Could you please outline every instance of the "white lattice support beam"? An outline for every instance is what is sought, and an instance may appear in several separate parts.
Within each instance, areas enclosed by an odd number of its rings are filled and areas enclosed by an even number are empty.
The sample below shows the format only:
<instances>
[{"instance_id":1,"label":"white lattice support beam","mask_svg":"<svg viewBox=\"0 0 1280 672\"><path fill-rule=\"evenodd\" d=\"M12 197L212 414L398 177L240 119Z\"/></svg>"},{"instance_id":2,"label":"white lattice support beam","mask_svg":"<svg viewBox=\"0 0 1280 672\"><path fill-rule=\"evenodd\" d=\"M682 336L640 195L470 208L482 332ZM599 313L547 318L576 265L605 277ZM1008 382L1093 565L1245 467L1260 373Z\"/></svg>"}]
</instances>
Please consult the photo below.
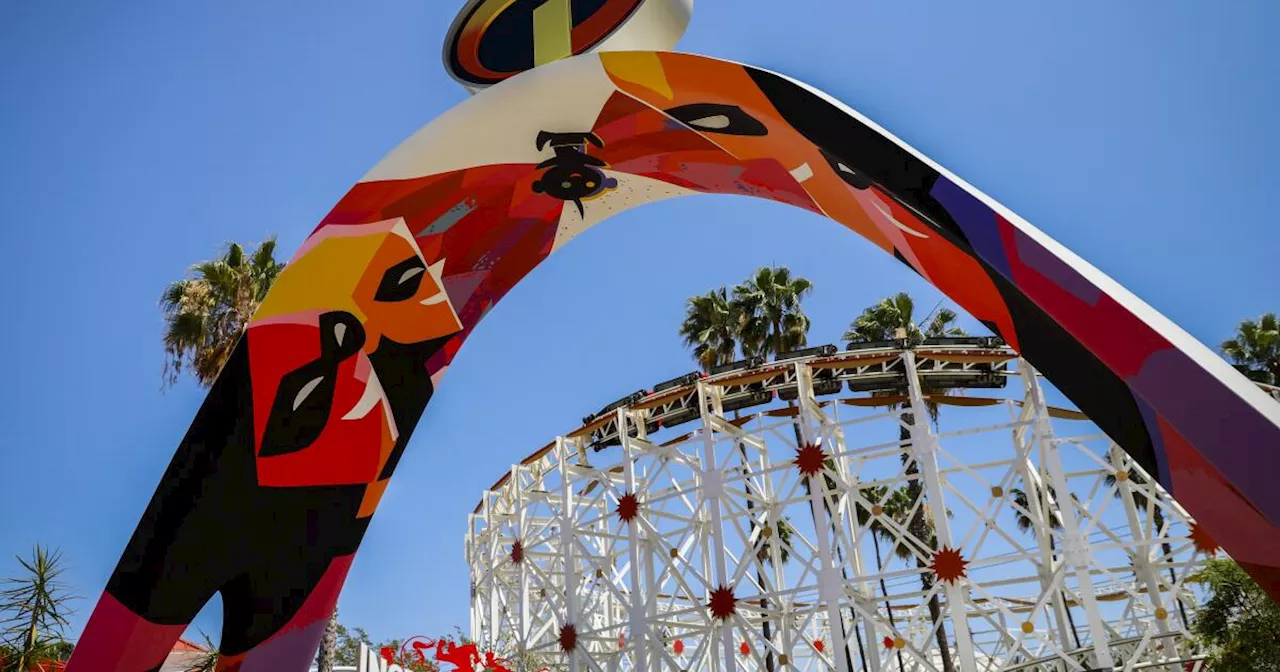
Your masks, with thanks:
<instances>
[{"instance_id":1,"label":"white lattice support beam","mask_svg":"<svg viewBox=\"0 0 1280 672\"><path fill-rule=\"evenodd\" d=\"M831 539L832 522L829 518L822 494L826 487L821 472L806 476L810 508L813 518L819 553L818 591L828 619L830 636L832 640L834 669L840 671L850 669L849 653L844 631L841 606L844 601L843 582L840 577ZM799 429L802 446L816 444L809 401L813 396L811 379L806 375L797 375L799 401L796 422Z\"/></svg>"},{"instance_id":2,"label":"white lattice support beam","mask_svg":"<svg viewBox=\"0 0 1280 672\"><path fill-rule=\"evenodd\" d=\"M702 491L701 506L710 526L709 545L708 552L712 560L717 587L730 588L726 559L727 551L724 541L724 530L721 501L724 496L723 475L717 461L715 422L717 418L724 424L722 405L718 393L714 392L704 381L698 381L698 390L703 439L700 478ZM724 670L728 672L735 669L735 654L733 642L731 619L726 619L720 623L720 643L723 648Z\"/></svg>"},{"instance_id":3,"label":"white lattice support beam","mask_svg":"<svg viewBox=\"0 0 1280 672\"><path fill-rule=\"evenodd\" d=\"M1070 624L1061 586L1055 587L1053 579L1059 562L1051 542L1054 527L1045 511L1047 504L1047 492L1037 469L1030 459L1030 449L1034 447L1033 434L1027 430L1038 425L1038 407L1033 404L1024 404L1017 419L1019 425L1015 431L1015 447L1017 451L1014 468L1026 491L1027 509L1039 557L1037 572L1042 593L1051 593L1050 603L1059 640L1059 645L1064 652L1078 648L1075 632L1069 632Z\"/></svg>"},{"instance_id":4,"label":"white lattice support beam","mask_svg":"<svg viewBox=\"0 0 1280 672\"><path fill-rule=\"evenodd\" d=\"M924 400L916 365L914 352L908 350L903 352L902 359L907 375L909 401L913 421L909 429L911 437L911 449L918 465L926 496L930 504L930 509L938 544L942 547L952 547L953 542L937 459L938 443L929 424L929 415ZM943 581L947 599L946 608L951 621L956 642L960 669L964 670L977 669L972 635L968 625L967 607L969 600L966 586L961 581ZM936 627L943 628L940 622Z\"/></svg>"},{"instance_id":5,"label":"white lattice support beam","mask_svg":"<svg viewBox=\"0 0 1280 672\"><path fill-rule=\"evenodd\" d=\"M478 641L481 637L481 632L477 609L476 577L483 575L477 569L476 551L475 547L477 538L476 529L475 514L468 514L468 532L464 541L465 559L469 566L469 631L472 638Z\"/></svg>"},{"instance_id":6,"label":"white lattice support beam","mask_svg":"<svg viewBox=\"0 0 1280 672\"><path fill-rule=\"evenodd\" d=\"M794 637L793 614L794 607L792 597L785 592L772 601L777 605L775 614L769 617L774 630L771 634L778 642L777 648L789 661L794 659L793 645ZM765 476L761 480L760 496L765 505L765 524L777 530L778 522L784 518L776 502L778 494L775 489L774 478L768 476L774 472L770 450L761 449L757 458L759 473ZM779 538L769 543L769 556L773 587L780 590L785 585L785 580L782 557L782 540ZM792 664L783 665L779 657L777 669L781 670Z\"/></svg>"},{"instance_id":7,"label":"white lattice support beam","mask_svg":"<svg viewBox=\"0 0 1280 672\"><path fill-rule=\"evenodd\" d=\"M527 642L530 619L529 604L529 582L525 562L520 562L517 569L518 590L517 595L519 601L518 608L515 644L519 655L523 659ZM525 488L520 484L521 466L513 464L510 471L510 481L513 485L513 491L515 499L516 537L524 545L529 531L526 518L527 514L525 503Z\"/></svg>"},{"instance_id":8,"label":"white lattice support beam","mask_svg":"<svg viewBox=\"0 0 1280 672\"><path fill-rule=\"evenodd\" d=\"M1158 544L1157 539L1163 536L1161 530L1154 530L1149 539L1145 532L1145 527L1140 520L1126 461L1118 446L1112 444L1108 449L1108 461L1115 469L1115 482L1136 549L1130 555L1136 575L1146 587L1146 593L1153 613L1164 614L1164 618L1156 617L1155 624L1167 659L1173 660L1178 658L1175 642L1169 637L1168 612L1165 608L1160 579L1151 562L1151 555Z\"/></svg>"},{"instance_id":9,"label":"white lattice support beam","mask_svg":"<svg viewBox=\"0 0 1280 672\"><path fill-rule=\"evenodd\" d=\"M642 588L640 533L638 520L623 522L627 525L630 590L629 601L629 619L630 635L627 642L628 646L633 652L632 669L648 672L648 649L650 637L646 620L645 603L653 595L653 586ZM628 413L624 407L616 410L618 424L623 430L620 435L624 478L626 492L636 497L639 490L635 473L636 451L626 428ZM639 433L643 433L644 418L636 418Z\"/></svg>"},{"instance_id":10,"label":"white lattice support beam","mask_svg":"<svg viewBox=\"0 0 1280 672\"><path fill-rule=\"evenodd\" d=\"M562 480L562 499L559 520L561 539L562 566L565 609L565 622L580 629L577 592L579 585L574 551L575 545L574 534L576 525L575 504L575 495L568 460L563 458L559 463ZM579 657L577 649L567 654L570 672L579 672ZM566 442L565 437L556 437L556 451L563 454ZM579 455L585 455L582 445L577 445Z\"/></svg>"},{"instance_id":11,"label":"white lattice support beam","mask_svg":"<svg viewBox=\"0 0 1280 672\"><path fill-rule=\"evenodd\" d=\"M1023 360L1019 360L1018 365L1026 396L1024 403L1035 407L1035 423L1033 432L1036 440L1040 443L1043 466L1049 474L1050 486L1065 499L1057 506L1064 532L1063 551L1065 562L1073 571L1079 585L1080 600L1085 611L1093 644L1096 666L1107 670L1115 666L1108 642L1109 638L1098 607L1084 539L1081 534L1077 515L1073 504L1067 495L1070 491L1062 465L1058 445L1053 439L1053 432L1047 406L1035 370Z\"/></svg>"},{"instance_id":12,"label":"white lattice support beam","mask_svg":"<svg viewBox=\"0 0 1280 672\"><path fill-rule=\"evenodd\" d=\"M496 574L490 577L486 598L486 609L488 618L490 638L494 637L500 627L500 598L499 587ZM493 518L492 509L493 496L488 494L483 499L482 514L487 529L495 531L499 529ZM500 560L498 555L500 535L496 535L491 538L488 550L489 561L492 567L497 567Z\"/></svg>"},{"instance_id":13,"label":"white lattice support beam","mask_svg":"<svg viewBox=\"0 0 1280 672\"><path fill-rule=\"evenodd\" d=\"M876 598L877 584L871 573L865 571L862 546L862 532L858 524L856 513L852 514L846 509L842 509L849 542L849 566L853 572L853 582L846 577L846 582L850 583L859 613L877 613ZM854 503L861 495L862 484L856 475L850 457L846 454L848 449L843 428L835 420L829 435L832 441L831 450L838 472L844 476L846 489L845 498L848 507L855 507ZM875 620L862 617L853 620L851 630L856 638L859 625L866 631L866 645L868 649L866 660L869 672L881 672L881 661L875 650L875 643L880 637ZM809 369L810 384L813 376ZM873 534L868 527L868 534Z\"/></svg>"}]
</instances>

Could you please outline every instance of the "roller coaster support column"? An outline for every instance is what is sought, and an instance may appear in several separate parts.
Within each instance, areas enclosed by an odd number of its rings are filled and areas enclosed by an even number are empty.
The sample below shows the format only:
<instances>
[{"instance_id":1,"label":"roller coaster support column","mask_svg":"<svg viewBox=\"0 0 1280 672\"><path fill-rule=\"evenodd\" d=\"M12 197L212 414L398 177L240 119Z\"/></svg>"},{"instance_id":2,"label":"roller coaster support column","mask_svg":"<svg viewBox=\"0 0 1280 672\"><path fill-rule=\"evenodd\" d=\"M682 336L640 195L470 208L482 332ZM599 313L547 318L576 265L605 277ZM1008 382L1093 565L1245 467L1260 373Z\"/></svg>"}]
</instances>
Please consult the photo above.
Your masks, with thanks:
<instances>
[{"instance_id":1,"label":"roller coaster support column","mask_svg":"<svg viewBox=\"0 0 1280 672\"><path fill-rule=\"evenodd\" d=\"M779 643L778 650L789 662L793 656L793 645L794 599L781 590L785 583L782 557L782 544L780 538L768 544L769 562L772 578L771 590L782 593L771 601L776 605L772 626L771 638ZM772 529L777 530L779 521L786 519L776 501L778 493L774 491L774 479L768 476L773 466L770 454L763 442L756 446L759 451L757 473L762 475L759 491L761 498L761 505L764 510L764 520L765 530ZM780 669L787 669L779 655Z\"/></svg>"},{"instance_id":2,"label":"roller coaster support column","mask_svg":"<svg viewBox=\"0 0 1280 672\"><path fill-rule=\"evenodd\" d=\"M556 440L556 453L562 457L560 461L562 484L562 509L560 517L561 548L564 578L565 603L565 623L579 630L577 595L579 585L574 550L574 530L576 526L575 503L569 462L565 453L566 438L558 436ZM579 672L579 657L576 649L567 653L570 672Z\"/></svg>"},{"instance_id":3,"label":"roller coaster support column","mask_svg":"<svg viewBox=\"0 0 1280 672\"><path fill-rule=\"evenodd\" d=\"M1078 583L1080 599L1086 613L1095 654L1095 668L1112 669L1114 664L1108 644L1109 639L1098 608L1086 549L1074 503L1068 498L1057 506L1061 519L1064 543L1063 554L1066 564L1073 569ZM1054 439L1047 406L1034 369L1023 360L1019 360L1018 367L1023 381L1026 398L1025 403L1034 407L1035 426L1033 434L1042 447L1042 465L1048 472L1053 493L1070 493L1059 454L1058 444Z\"/></svg>"},{"instance_id":4,"label":"roller coaster support column","mask_svg":"<svg viewBox=\"0 0 1280 672\"><path fill-rule=\"evenodd\" d=\"M724 476L718 464L715 445L717 432L721 430L721 425L727 425L718 393L712 391L705 382L698 381L698 400L702 424L702 437L704 444L700 474L703 497L702 505L709 516L705 519L710 525L711 535L709 551L714 565L716 588L731 588L726 562L727 553L724 543L724 533L721 509L722 505ZM719 631L723 655L725 672L736 670L732 622L734 614L721 621Z\"/></svg>"},{"instance_id":5,"label":"roller coaster support column","mask_svg":"<svg viewBox=\"0 0 1280 672\"><path fill-rule=\"evenodd\" d=\"M486 594L486 602L485 609L488 613L489 633L501 632L501 623L499 585L495 577L491 577ZM483 500L482 516L488 529L496 529L497 522L492 512L492 498L487 496ZM501 546L496 539L488 547L489 562L495 567L499 561L498 553ZM490 634L491 639L494 634Z\"/></svg>"},{"instance_id":6,"label":"roller coaster support column","mask_svg":"<svg viewBox=\"0 0 1280 672\"><path fill-rule=\"evenodd\" d=\"M474 572L470 572L469 583L469 632L473 638L477 638L481 630L481 619L478 615L478 594ZM476 551L474 541L477 537L476 528L476 514L472 513L467 516L468 532L465 536L464 545L464 554L469 568L474 566L473 558Z\"/></svg>"},{"instance_id":7,"label":"roller coaster support column","mask_svg":"<svg viewBox=\"0 0 1280 672\"><path fill-rule=\"evenodd\" d=\"M1014 431L1016 470L1025 490L1029 517L1032 522L1039 558L1037 573L1042 592L1052 594L1050 601L1062 653L1079 648L1077 633L1067 631L1070 626L1062 584L1055 589L1053 585L1059 562L1056 558L1056 552L1051 543L1055 528L1051 521L1053 517L1045 511L1051 501L1040 474L1030 458L1031 451L1036 445L1033 434L1038 422L1036 407L1032 404L1024 404L1017 419L1019 424Z\"/></svg>"},{"instance_id":8,"label":"roller coaster support column","mask_svg":"<svg viewBox=\"0 0 1280 672\"><path fill-rule=\"evenodd\" d=\"M520 562L518 571L519 590L518 594L519 604L519 612L516 632L517 636L515 644L519 655L519 660L525 660L526 650L530 624L529 581L527 566L526 562ZM526 517L525 494L525 488L520 486L520 465L512 465L510 473L510 481L514 486L516 502L516 537L523 545L529 534L529 528Z\"/></svg>"},{"instance_id":9,"label":"roller coaster support column","mask_svg":"<svg viewBox=\"0 0 1280 672\"><path fill-rule=\"evenodd\" d=\"M1115 444L1111 444L1108 450L1108 460L1115 470L1116 485L1132 536L1133 553L1131 557L1136 575L1146 587L1146 591L1153 613L1157 614L1155 625L1161 637L1166 659L1175 660L1179 657L1174 640L1169 637L1168 612L1164 605L1160 578L1156 570L1152 567L1151 556L1159 544L1156 540L1164 536L1161 530L1155 529L1148 535L1145 527L1140 521L1132 483L1129 477L1129 465ZM1151 507L1157 506L1154 492L1147 497ZM1157 617L1163 612L1164 618Z\"/></svg>"},{"instance_id":10,"label":"roller coaster support column","mask_svg":"<svg viewBox=\"0 0 1280 672\"><path fill-rule=\"evenodd\" d=\"M833 529L824 500L825 483L824 470L807 476L810 505L813 515L819 552L820 569L818 579L819 596L827 610L830 637L832 641L834 670L851 669L841 610L843 598L843 585L832 547L831 533ZM813 431L814 420L810 401L813 397L812 383L801 365L797 364L798 407L797 424L800 430L800 438L804 445L815 445L818 440ZM839 515L838 509L832 509L832 513Z\"/></svg>"},{"instance_id":11,"label":"roller coaster support column","mask_svg":"<svg viewBox=\"0 0 1280 672\"><path fill-rule=\"evenodd\" d=\"M929 502L938 547L949 547L953 544L937 460L937 440L930 427L928 410L923 398L914 352L909 349L902 354L908 385L909 404L914 418L910 428L911 446L924 486L924 492ZM977 670L973 643L967 615L967 591L959 581L944 581L947 600L947 611L952 623L957 646L958 670ZM942 628L942 624L938 622L937 627Z\"/></svg>"},{"instance_id":12,"label":"roller coaster support column","mask_svg":"<svg viewBox=\"0 0 1280 672\"><path fill-rule=\"evenodd\" d=\"M641 564L643 555L641 551L639 529L642 523L639 514L627 522L628 556L630 567L629 636L626 643L633 651L632 670L648 672L647 653L650 637L646 625L645 602L652 598L652 585L646 592L641 589ZM624 483L628 494L636 497L640 491L635 474L635 446L627 430L629 413L624 407L616 411L623 457ZM644 437L645 423L643 417L635 417L638 436Z\"/></svg>"}]
</instances>

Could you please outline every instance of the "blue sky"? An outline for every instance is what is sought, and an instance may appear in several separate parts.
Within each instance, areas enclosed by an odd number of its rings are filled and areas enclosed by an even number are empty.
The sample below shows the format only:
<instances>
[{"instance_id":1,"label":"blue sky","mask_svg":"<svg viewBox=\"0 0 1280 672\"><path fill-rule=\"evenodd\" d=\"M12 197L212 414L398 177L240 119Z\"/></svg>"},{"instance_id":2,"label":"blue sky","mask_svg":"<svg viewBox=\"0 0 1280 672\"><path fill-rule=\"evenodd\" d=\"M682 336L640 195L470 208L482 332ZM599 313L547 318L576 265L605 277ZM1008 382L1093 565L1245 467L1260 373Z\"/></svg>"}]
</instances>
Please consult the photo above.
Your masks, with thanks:
<instances>
[{"instance_id":1,"label":"blue sky","mask_svg":"<svg viewBox=\"0 0 1280 672\"><path fill-rule=\"evenodd\" d=\"M279 235L286 257L349 186L404 137L466 96L439 65L440 43L459 2L449 0L292 3L255 1L91 3L0 1L0 188L7 253L0 267L0 298L8 316L0 333L7 383L0 392L0 576L16 571L11 556L39 542L63 548L70 565L67 580L81 596L72 634L77 634L204 393L187 381L162 394L159 291L193 262L213 255L224 241ZM803 79L858 109L1067 245L1200 338L1214 345L1242 318L1279 308L1276 262L1280 241L1272 208L1280 174L1269 160L1279 152L1280 54L1272 41L1280 4L1241 0L1224 12L1209 3L1093 0L1073 3L700 0L682 49L761 65ZM466 513L506 467L605 402L692 368L675 334L685 296L740 279L759 264L781 263L814 280L812 341L833 342L863 306L902 288L930 308L939 295L871 245L810 214L736 197L702 197L655 204L586 233L530 275L481 325L463 349L428 410L372 525L341 600L342 619L380 638L439 632L467 623L467 576L461 553ZM217 615L206 611L197 624L216 633Z\"/></svg>"}]
</instances>

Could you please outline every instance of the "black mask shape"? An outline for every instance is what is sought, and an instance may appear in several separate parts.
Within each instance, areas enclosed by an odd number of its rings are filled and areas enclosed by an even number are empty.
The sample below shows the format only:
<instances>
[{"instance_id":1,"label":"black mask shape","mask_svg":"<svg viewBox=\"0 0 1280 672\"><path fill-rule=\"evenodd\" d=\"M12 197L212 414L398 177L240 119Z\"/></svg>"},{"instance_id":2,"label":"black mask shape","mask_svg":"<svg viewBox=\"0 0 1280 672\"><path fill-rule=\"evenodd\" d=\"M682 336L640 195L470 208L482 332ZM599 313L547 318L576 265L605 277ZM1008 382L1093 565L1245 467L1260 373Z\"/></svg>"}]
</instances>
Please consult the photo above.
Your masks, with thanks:
<instances>
[{"instance_id":1,"label":"black mask shape","mask_svg":"<svg viewBox=\"0 0 1280 672\"><path fill-rule=\"evenodd\" d=\"M347 312L336 311L323 314L319 317L320 354L318 358L285 375L281 379L267 422L259 452L260 458L292 453L305 449L319 437L327 423L332 409L338 366L361 350L365 341L365 332L362 325L356 317Z\"/></svg>"}]
</instances>

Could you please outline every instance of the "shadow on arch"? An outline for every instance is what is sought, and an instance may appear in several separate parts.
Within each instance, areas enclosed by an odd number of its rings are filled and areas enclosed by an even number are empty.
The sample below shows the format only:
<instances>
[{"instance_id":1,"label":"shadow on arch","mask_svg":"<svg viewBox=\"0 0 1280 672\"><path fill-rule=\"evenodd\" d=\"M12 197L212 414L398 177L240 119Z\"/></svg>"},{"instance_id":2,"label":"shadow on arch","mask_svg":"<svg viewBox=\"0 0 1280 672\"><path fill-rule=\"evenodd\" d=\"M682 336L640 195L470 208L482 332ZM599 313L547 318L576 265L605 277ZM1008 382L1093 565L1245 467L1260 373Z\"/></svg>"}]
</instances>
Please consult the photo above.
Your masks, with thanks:
<instances>
[{"instance_id":1,"label":"shadow on arch","mask_svg":"<svg viewBox=\"0 0 1280 672\"><path fill-rule=\"evenodd\" d=\"M1280 468L1280 406L1189 335L1060 245L856 113L803 84L765 70L700 56L661 52L587 54L539 67L478 93L423 128L392 152L343 198L290 261L203 406L146 511L78 646L72 672L82 669L151 670L214 591L224 596L223 669L254 670L304 664L314 652L360 539L415 425L451 360L480 319L538 263L588 227L620 211L655 200L697 193L745 194L775 200L827 216L868 239L925 278L1014 347L1177 498L1203 528L1271 593L1280 599L1280 492L1269 483Z\"/></svg>"}]
</instances>

